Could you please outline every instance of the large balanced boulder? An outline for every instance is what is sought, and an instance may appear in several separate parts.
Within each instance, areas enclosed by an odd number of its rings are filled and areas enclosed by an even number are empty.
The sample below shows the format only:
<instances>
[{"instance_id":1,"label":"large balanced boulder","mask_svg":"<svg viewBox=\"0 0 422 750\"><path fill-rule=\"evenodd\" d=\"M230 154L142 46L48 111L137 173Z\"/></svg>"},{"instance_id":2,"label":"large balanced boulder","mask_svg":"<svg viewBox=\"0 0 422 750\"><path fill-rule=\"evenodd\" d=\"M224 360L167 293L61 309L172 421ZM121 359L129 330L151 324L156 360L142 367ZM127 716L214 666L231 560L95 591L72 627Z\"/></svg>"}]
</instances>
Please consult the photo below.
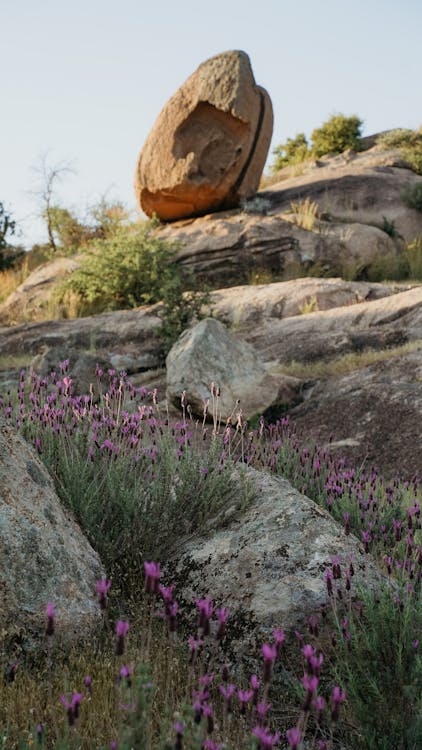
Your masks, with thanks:
<instances>
[{"instance_id":1,"label":"large balanced boulder","mask_svg":"<svg viewBox=\"0 0 422 750\"><path fill-rule=\"evenodd\" d=\"M220 322L212 318L207 318L197 323L194 327L183 332L168 354L166 362L167 376L167 398L172 403L180 404L181 393L185 390L187 401L196 415L202 415L205 401L210 398L210 385L213 381L220 387L221 393L217 410L223 419L236 415L240 409L246 418L258 414L262 414L271 407L282 404L292 404L298 401L301 382L297 379L281 375L274 376L268 373L253 347L247 343L238 339Z\"/></svg>"},{"instance_id":2,"label":"large balanced boulder","mask_svg":"<svg viewBox=\"0 0 422 750\"><path fill-rule=\"evenodd\" d=\"M140 154L135 177L135 189L139 205L147 215L157 214L160 219L171 220L193 216L236 206L240 200L252 196L257 190L271 140L273 121L271 101L266 91L256 85L248 56L243 51L230 51L218 55L201 64L163 108Z\"/></svg>"},{"instance_id":3,"label":"large balanced boulder","mask_svg":"<svg viewBox=\"0 0 422 750\"><path fill-rule=\"evenodd\" d=\"M101 562L71 515L61 506L50 477L33 449L10 425L0 420L0 609L4 633L11 643L18 634L23 635L23 642L30 646L30 635L42 631L45 624L45 607L48 602L55 603L56 613L57 633L69 640L76 639L87 634L98 621L99 611L95 593L96 581L105 575Z\"/></svg>"}]
</instances>

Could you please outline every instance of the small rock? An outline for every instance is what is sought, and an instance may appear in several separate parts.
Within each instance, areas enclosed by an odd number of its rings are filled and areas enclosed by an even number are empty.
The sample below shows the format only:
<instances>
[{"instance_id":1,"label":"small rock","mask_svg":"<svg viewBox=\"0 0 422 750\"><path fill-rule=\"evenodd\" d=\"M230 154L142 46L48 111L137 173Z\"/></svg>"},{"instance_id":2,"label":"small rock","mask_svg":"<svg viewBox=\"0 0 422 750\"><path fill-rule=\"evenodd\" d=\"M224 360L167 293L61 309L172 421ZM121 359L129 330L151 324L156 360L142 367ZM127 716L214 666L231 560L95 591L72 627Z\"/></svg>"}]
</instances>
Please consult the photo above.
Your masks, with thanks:
<instances>
[{"instance_id":1,"label":"small rock","mask_svg":"<svg viewBox=\"0 0 422 750\"><path fill-rule=\"evenodd\" d=\"M224 421L231 415L236 416L240 409L245 418L265 412L268 408L276 404L297 402L301 381L284 375L274 376L269 374L252 346L238 339L220 322L212 318L206 318L182 334L170 351L166 359L167 377L167 398L173 403L180 404L181 392L186 391L187 401L196 415L202 416L205 400L210 398L210 385L213 380L222 391L218 406L219 413Z\"/></svg>"}]
</instances>

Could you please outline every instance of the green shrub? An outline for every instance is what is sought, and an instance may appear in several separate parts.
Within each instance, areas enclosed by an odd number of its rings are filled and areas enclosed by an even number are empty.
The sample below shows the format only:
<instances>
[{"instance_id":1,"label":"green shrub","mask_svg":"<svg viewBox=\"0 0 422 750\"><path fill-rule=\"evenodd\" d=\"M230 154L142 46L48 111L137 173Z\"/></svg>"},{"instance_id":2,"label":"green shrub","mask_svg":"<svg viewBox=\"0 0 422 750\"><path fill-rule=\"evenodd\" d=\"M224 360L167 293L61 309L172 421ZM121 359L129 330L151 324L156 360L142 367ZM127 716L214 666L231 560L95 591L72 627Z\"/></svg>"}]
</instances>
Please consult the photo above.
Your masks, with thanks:
<instances>
[{"instance_id":1,"label":"green shrub","mask_svg":"<svg viewBox=\"0 0 422 750\"><path fill-rule=\"evenodd\" d=\"M384 134L379 137L377 143L388 148L399 148L401 157L406 161L412 170L418 174L422 174L422 130L397 129Z\"/></svg>"},{"instance_id":2,"label":"green shrub","mask_svg":"<svg viewBox=\"0 0 422 750\"><path fill-rule=\"evenodd\" d=\"M405 204L408 207L416 210L422 212L422 181L415 184L407 187L403 189L401 196L402 200Z\"/></svg>"},{"instance_id":3,"label":"green shrub","mask_svg":"<svg viewBox=\"0 0 422 750\"><path fill-rule=\"evenodd\" d=\"M417 144L407 147L401 149L401 154L402 158L406 161L412 170L417 174L422 175L422 136Z\"/></svg>"},{"instance_id":4,"label":"green shrub","mask_svg":"<svg viewBox=\"0 0 422 750\"><path fill-rule=\"evenodd\" d=\"M347 116L340 113L332 116L319 128L315 129L312 133L311 137L312 141L312 153L317 157L332 153L340 153L349 148L356 150L359 146L359 141L363 124L362 120L357 115Z\"/></svg>"},{"instance_id":5,"label":"green shrub","mask_svg":"<svg viewBox=\"0 0 422 750\"><path fill-rule=\"evenodd\" d=\"M85 258L80 267L62 283L58 291L59 302L68 291L76 293L81 301L81 311L86 314L125 308L131 308L138 305L156 303L164 297L163 291L176 273L174 262L174 246L152 235L148 223L140 226L118 229L111 237L91 243L87 249Z\"/></svg>"},{"instance_id":6,"label":"green shrub","mask_svg":"<svg viewBox=\"0 0 422 750\"><path fill-rule=\"evenodd\" d=\"M414 142L415 132L414 130L402 128L397 128L382 134L377 138L377 144L384 146L387 148L398 148L410 145Z\"/></svg>"},{"instance_id":7,"label":"green shrub","mask_svg":"<svg viewBox=\"0 0 422 750\"><path fill-rule=\"evenodd\" d=\"M276 157L274 163L271 167L271 171L274 173L280 170L286 166L298 164L304 161L310 154L306 137L304 133L299 133L293 138L288 138L286 143L278 145L273 151L274 156Z\"/></svg>"}]
</instances>

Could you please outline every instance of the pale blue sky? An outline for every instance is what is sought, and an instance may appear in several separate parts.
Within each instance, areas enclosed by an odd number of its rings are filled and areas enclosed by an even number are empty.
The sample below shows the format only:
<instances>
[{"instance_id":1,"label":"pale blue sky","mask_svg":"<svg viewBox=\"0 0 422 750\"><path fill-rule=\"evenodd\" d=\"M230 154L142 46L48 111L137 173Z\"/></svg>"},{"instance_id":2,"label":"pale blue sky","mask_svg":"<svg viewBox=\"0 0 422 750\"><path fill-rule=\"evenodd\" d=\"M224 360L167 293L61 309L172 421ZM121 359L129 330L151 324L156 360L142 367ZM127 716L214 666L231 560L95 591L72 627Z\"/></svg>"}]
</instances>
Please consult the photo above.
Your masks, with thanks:
<instances>
[{"instance_id":1,"label":"pale blue sky","mask_svg":"<svg viewBox=\"0 0 422 750\"><path fill-rule=\"evenodd\" d=\"M52 162L72 161L78 174L67 177L57 194L63 204L81 211L105 192L134 208L133 175L138 153L163 104L204 59L228 49L243 49L249 54L257 82L268 90L273 102L275 119L273 146L302 130L308 135L332 113L358 114L364 121L364 134L399 126L417 129L422 123L422 0L262 0L249 3L245 0L162 0L158 2L137 0L0 0L0 63L1 77L0 198L12 212L23 232L22 239L26 244L44 239L43 227L34 217L37 205L28 193L36 184L32 168L47 149Z\"/></svg>"}]
</instances>

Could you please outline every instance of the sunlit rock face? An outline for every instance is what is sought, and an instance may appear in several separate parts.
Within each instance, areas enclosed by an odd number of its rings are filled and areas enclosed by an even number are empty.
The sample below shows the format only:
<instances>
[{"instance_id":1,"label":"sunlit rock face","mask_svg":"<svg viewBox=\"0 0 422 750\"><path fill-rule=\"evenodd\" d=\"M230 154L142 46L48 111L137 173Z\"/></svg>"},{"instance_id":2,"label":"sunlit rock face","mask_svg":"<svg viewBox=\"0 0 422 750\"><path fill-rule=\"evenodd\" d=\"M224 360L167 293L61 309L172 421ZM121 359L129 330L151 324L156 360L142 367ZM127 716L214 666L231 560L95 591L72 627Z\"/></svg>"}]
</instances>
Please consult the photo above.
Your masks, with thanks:
<instances>
[{"instance_id":1,"label":"sunlit rock face","mask_svg":"<svg viewBox=\"0 0 422 750\"><path fill-rule=\"evenodd\" d=\"M256 192L266 159L272 135L273 119L271 100L264 89L256 85L248 55L241 51L230 51L218 55L201 64L164 107L150 133L139 157L135 178L135 191L139 205L148 216L155 214L162 220L172 220L199 215L236 206L240 200L250 197Z\"/></svg>"}]
</instances>

